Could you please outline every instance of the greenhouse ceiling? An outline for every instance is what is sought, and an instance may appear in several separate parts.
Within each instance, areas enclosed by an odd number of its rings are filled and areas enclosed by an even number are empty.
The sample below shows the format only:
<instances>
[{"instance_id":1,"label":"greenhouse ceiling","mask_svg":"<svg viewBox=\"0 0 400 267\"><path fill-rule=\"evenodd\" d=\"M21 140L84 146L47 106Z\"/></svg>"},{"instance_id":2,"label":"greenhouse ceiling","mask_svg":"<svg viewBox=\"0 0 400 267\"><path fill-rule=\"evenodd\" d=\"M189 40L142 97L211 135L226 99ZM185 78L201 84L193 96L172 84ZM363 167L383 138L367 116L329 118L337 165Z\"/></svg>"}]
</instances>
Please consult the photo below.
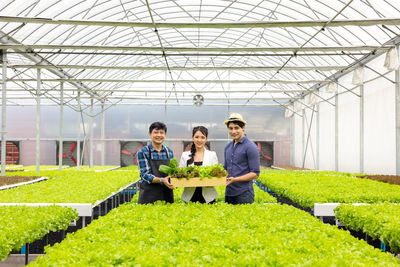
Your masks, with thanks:
<instances>
[{"instance_id":1,"label":"greenhouse ceiling","mask_svg":"<svg viewBox=\"0 0 400 267\"><path fill-rule=\"evenodd\" d=\"M283 106L317 90L371 58L384 53L399 43L400 27L400 9L399 0L291 0L250 1L192 0L186 1L124 0L5 0L0 2L0 46L2 50L3 74L2 85L7 89L7 105L35 105L40 97L40 105L58 105L62 102L74 109L81 105L162 105L194 105L193 99L204 100L204 105L278 105Z\"/></svg>"}]
</instances>

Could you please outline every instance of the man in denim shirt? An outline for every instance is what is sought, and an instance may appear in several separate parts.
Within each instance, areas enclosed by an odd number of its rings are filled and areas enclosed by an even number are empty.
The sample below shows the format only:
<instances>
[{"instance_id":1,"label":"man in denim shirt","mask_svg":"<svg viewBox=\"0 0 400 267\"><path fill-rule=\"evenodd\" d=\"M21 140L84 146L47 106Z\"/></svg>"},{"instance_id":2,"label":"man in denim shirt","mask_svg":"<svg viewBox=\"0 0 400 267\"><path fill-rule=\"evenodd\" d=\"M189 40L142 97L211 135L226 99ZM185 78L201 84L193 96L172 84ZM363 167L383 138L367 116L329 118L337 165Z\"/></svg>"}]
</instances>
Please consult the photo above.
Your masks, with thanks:
<instances>
[{"instance_id":1,"label":"man in denim shirt","mask_svg":"<svg viewBox=\"0 0 400 267\"><path fill-rule=\"evenodd\" d=\"M260 171L260 163L259 152L256 144L246 137L244 133L246 122L239 113L232 113L229 118L225 123L227 126L229 134L233 140L225 147L224 156L224 168L228 171L227 185L225 193L225 202L232 204L250 204L254 202L254 197L253 180L258 178Z\"/></svg>"},{"instance_id":2,"label":"man in denim shirt","mask_svg":"<svg viewBox=\"0 0 400 267\"><path fill-rule=\"evenodd\" d=\"M148 145L139 150L137 154L137 158L140 171L140 178L141 176L139 196L138 204L149 204L158 201L165 201L170 203L174 203L173 194L173 186L170 182L167 174L159 172L159 165L168 165L170 160L174 156L172 150L162 144L166 138L167 128L165 124L161 122L153 122L149 128L149 136L151 139L151 144Z\"/></svg>"}]
</instances>

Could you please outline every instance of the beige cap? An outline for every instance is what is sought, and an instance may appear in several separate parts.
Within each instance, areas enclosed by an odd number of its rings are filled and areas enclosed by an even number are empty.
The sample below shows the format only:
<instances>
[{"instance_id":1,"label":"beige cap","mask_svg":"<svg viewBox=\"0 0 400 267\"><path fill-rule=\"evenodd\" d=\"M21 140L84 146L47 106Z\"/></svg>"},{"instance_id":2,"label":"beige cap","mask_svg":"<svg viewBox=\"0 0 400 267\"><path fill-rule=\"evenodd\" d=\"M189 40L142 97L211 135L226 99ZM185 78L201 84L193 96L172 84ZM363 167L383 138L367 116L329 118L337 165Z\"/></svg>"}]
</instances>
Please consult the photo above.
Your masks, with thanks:
<instances>
[{"instance_id":1,"label":"beige cap","mask_svg":"<svg viewBox=\"0 0 400 267\"><path fill-rule=\"evenodd\" d=\"M237 113L231 113L229 117L229 119L224 122L225 125L229 123L230 122L235 121L239 121L245 124L246 124L246 122L243 118L241 114Z\"/></svg>"}]
</instances>

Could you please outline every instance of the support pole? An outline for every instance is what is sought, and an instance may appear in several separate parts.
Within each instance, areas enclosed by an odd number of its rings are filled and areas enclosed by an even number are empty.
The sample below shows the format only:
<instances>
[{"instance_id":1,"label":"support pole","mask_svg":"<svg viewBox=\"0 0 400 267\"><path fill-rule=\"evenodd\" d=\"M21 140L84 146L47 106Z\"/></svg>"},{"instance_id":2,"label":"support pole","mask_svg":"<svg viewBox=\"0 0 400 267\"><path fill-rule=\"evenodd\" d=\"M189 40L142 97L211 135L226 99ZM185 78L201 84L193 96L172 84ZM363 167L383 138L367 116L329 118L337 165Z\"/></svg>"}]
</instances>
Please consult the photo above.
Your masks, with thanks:
<instances>
[{"instance_id":1,"label":"support pole","mask_svg":"<svg viewBox=\"0 0 400 267\"><path fill-rule=\"evenodd\" d=\"M62 158L63 150L63 107L64 101L63 97L64 97L63 87L64 83L62 81L60 84L60 111L59 130L59 156L58 154L59 160L59 171L62 171L63 161L63 156Z\"/></svg>"},{"instance_id":2,"label":"support pole","mask_svg":"<svg viewBox=\"0 0 400 267\"><path fill-rule=\"evenodd\" d=\"M90 161L89 167L92 168L93 168L93 115L94 117L93 110L93 98L91 98L90 115L90 120L89 124L90 130L90 149L89 153Z\"/></svg>"},{"instance_id":3,"label":"support pole","mask_svg":"<svg viewBox=\"0 0 400 267\"><path fill-rule=\"evenodd\" d=\"M319 170L320 168L320 104L319 104L315 107L317 112L316 125L316 169Z\"/></svg>"},{"instance_id":4,"label":"support pole","mask_svg":"<svg viewBox=\"0 0 400 267\"><path fill-rule=\"evenodd\" d=\"M307 125L308 130L306 144L304 152L303 160L302 164L302 168L306 167L305 166L306 155L307 153L308 145L311 135L311 131L313 120L315 110L313 107L311 117L309 125ZM312 150L312 147L311 148Z\"/></svg>"},{"instance_id":5,"label":"support pole","mask_svg":"<svg viewBox=\"0 0 400 267\"><path fill-rule=\"evenodd\" d=\"M105 164L105 139L105 116L104 111L105 113L104 106L104 102L102 102L101 109L102 107L101 116L101 140L102 144L101 159L101 165L104 166Z\"/></svg>"},{"instance_id":6,"label":"support pole","mask_svg":"<svg viewBox=\"0 0 400 267\"><path fill-rule=\"evenodd\" d=\"M304 132L306 128L305 125L305 121L306 113L304 108L302 111L302 148L301 152L302 150L302 155L304 155L305 151L305 134ZM300 160L300 165L301 163L301 158Z\"/></svg>"},{"instance_id":7,"label":"support pole","mask_svg":"<svg viewBox=\"0 0 400 267\"><path fill-rule=\"evenodd\" d=\"M41 86L41 70L39 67L37 70L37 85L36 100L37 104L36 109L36 173L40 173L40 106Z\"/></svg>"},{"instance_id":8,"label":"support pole","mask_svg":"<svg viewBox=\"0 0 400 267\"><path fill-rule=\"evenodd\" d=\"M395 95L396 102L395 107L396 112L395 116L396 124L396 175L400 175L400 69L395 70L395 86L396 90ZM398 44L396 48L397 49L399 53L400 51L400 47Z\"/></svg>"},{"instance_id":9,"label":"support pole","mask_svg":"<svg viewBox=\"0 0 400 267\"><path fill-rule=\"evenodd\" d=\"M290 131L291 129L291 137L290 154L290 164L291 166L295 166L295 116L297 115L293 114L291 118Z\"/></svg>"},{"instance_id":10,"label":"support pole","mask_svg":"<svg viewBox=\"0 0 400 267\"><path fill-rule=\"evenodd\" d=\"M364 173L364 85L361 85L360 88L360 99L359 97L360 105L360 149L360 163L359 161L360 167L360 173Z\"/></svg>"},{"instance_id":11,"label":"support pole","mask_svg":"<svg viewBox=\"0 0 400 267\"><path fill-rule=\"evenodd\" d=\"M338 97L339 97L338 93L336 93L335 98L335 171L338 171L338 149L339 145L338 143L339 139L338 132L339 132L338 121L339 110L338 103Z\"/></svg>"},{"instance_id":12,"label":"support pole","mask_svg":"<svg viewBox=\"0 0 400 267\"><path fill-rule=\"evenodd\" d=\"M80 142L81 124L81 112L80 95L80 90L78 89L77 101L78 103L78 111L77 116L78 114L77 123L77 170L81 170L81 159Z\"/></svg>"},{"instance_id":13,"label":"support pole","mask_svg":"<svg viewBox=\"0 0 400 267\"><path fill-rule=\"evenodd\" d=\"M6 50L0 50L1 51L2 71L2 109L1 140L1 176L5 176L6 174L6 120L6 110L7 106L6 102L7 80L7 57Z\"/></svg>"}]
</instances>

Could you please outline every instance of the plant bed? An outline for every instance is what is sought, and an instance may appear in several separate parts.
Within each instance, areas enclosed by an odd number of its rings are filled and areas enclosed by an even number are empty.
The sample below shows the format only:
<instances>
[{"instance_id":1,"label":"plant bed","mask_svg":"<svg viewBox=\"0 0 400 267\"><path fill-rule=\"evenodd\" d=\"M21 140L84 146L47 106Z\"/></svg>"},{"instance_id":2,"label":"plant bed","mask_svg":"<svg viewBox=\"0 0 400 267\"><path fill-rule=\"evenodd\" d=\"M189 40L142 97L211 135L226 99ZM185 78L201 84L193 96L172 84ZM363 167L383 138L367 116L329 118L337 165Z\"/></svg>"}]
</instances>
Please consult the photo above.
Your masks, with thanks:
<instances>
[{"instance_id":1,"label":"plant bed","mask_svg":"<svg viewBox=\"0 0 400 267\"><path fill-rule=\"evenodd\" d=\"M392 175L370 175L367 174L363 175L357 176L358 178L362 178L374 180L391 184L395 184L400 185L400 176Z\"/></svg>"},{"instance_id":2,"label":"plant bed","mask_svg":"<svg viewBox=\"0 0 400 267\"><path fill-rule=\"evenodd\" d=\"M42 238L48 233L52 231L58 231L67 229L71 221L78 218L77 212L72 209L58 206L38 207L14 206L6 206L4 207L0 207L0 260L6 259L9 253L14 250L19 250L24 245L28 243L32 243L37 240Z\"/></svg>"},{"instance_id":3,"label":"plant bed","mask_svg":"<svg viewBox=\"0 0 400 267\"><path fill-rule=\"evenodd\" d=\"M35 266L192 266L296 266L399 266L399 260L368 245L365 241L356 239L347 232L326 224L304 212L286 205L274 204L235 205L221 204L214 205L190 204L164 204L160 202L153 205L138 205L126 204L95 221L85 228L69 235L60 243L45 249L46 253L31 264ZM163 231L154 226L163 221Z\"/></svg>"},{"instance_id":4,"label":"plant bed","mask_svg":"<svg viewBox=\"0 0 400 267\"><path fill-rule=\"evenodd\" d=\"M296 166L282 165L273 165L272 168L274 167L282 169L291 170L310 170L306 168L294 167Z\"/></svg>"},{"instance_id":5,"label":"plant bed","mask_svg":"<svg viewBox=\"0 0 400 267\"><path fill-rule=\"evenodd\" d=\"M44 252L44 248L48 245L52 246L57 243L60 243L65 238L68 233L73 233L80 229L84 228L82 221L82 217L80 217L80 218L76 220L75 224L73 224L69 225L67 229L65 229L57 231L51 231L41 238L36 240L33 242L29 244L29 249L28 254L43 254ZM20 254L21 250L17 251L15 251L10 254ZM86 225L90 223L91 222L86 221Z\"/></svg>"},{"instance_id":6,"label":"plant bed","mask_svg":"<svg viewBox=\"0 0 400 267\"><path fill-rule=\"evenodd\" d=\"M34 180L39 178L42 176L1 176L0 179L0 186L8 185L25 182Z\"/></svg>"},{"instance_id":7,"label":"plant bed","mask_svg":"<svg viewBox=\"0 0 400 267\"><path fill-rule=\"evenodd\" d=\"M384 183L367 179L360 179L350 174L343 174L321 171L303 171L277 170L262 170L260 176L257 180L265 185L280 197L285 197L290 199L302 207L307 208L313 208L315 203L374 203L385 202L400 203L400 187L396 185Z\"/></svg>"},{"instance_id":8,"label":"plant bed","mask_svg":"<svg viewBox=\"0 0 400 267\"><path fill-rule=\"evenodd\" d=\"M204 178L196 177L188 179L184 178L171 178L171 184L173 184L175 188L176 187L197 187L218 186L226 186L226 177L218 177Z\"/></svg>"},{"instance_id":9,"label":"plant bed","mask_svg":"<svg viewBox=\"0 0 400 267\"><path fill-rule=\"evenodd\" d=\"M393 253L400 254L400 224L399 220L400 216L400 205L388 203L379 203L381 204L361 205L357 206L349 205L341 205L336 208L336 216L342 224L346 226L346 228L356 231L362 231L369 236L371 240L380 240L386 244Z\"/></svg>"}]
</instances>

